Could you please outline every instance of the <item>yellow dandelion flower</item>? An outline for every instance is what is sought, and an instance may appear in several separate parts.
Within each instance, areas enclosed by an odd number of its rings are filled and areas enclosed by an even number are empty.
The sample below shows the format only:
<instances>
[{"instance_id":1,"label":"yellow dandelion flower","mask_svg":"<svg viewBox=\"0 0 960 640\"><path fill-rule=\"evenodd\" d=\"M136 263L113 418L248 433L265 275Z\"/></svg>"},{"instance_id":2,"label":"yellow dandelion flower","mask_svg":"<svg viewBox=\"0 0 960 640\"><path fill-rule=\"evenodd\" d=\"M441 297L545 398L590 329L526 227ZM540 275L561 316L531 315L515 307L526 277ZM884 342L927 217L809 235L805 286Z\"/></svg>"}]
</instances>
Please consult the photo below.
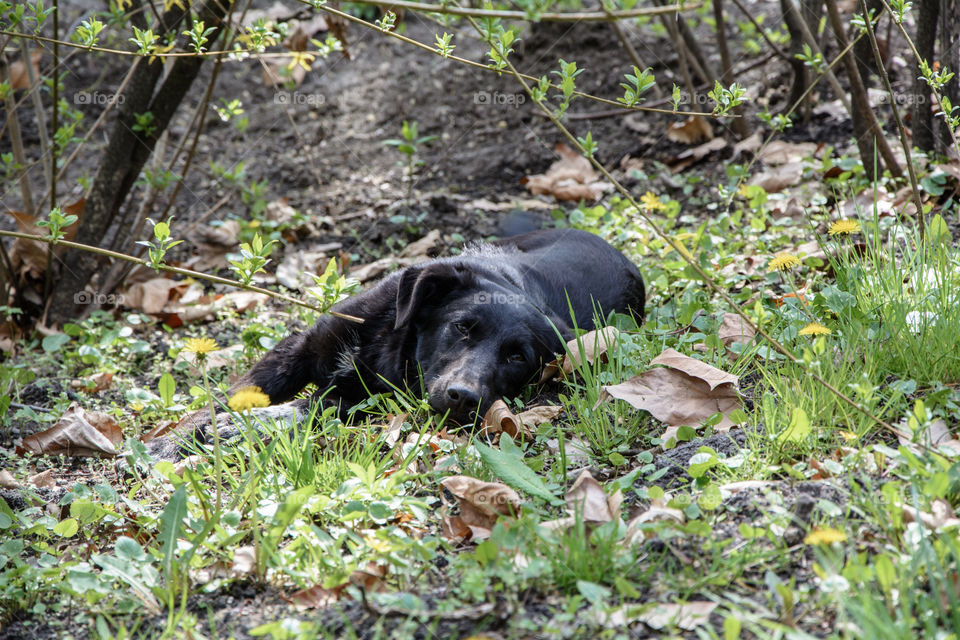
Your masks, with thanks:
<instances>
[{"instance_id":1,"label":"yellow dandelion flower","mask_svg":"<svg viewBox=\"0 0 960 640\"><path fill-rule=\"evenodd\" d=\"M244 411L252 408L261 407L266 407L270 405L270 398L257 386L248 386L240 389L229 399L228 406L235 411Z\"/></svg>"},{"instance_id":2,"label":"yellow dandelion flower","mask_svg":"<svg viewBox=\"0 0 960 640\"><path fill-rule=\"evenodd\" d=\"M214 340L210 338L189 338L184 342L186 343L185 350L194 354L203 355L217 350L218 346Z\"/></svg>"},{"instance_id":3,"label":"yellow dandelion flower","mask_svg":"<svg viewBox=\"0 0 960 640\"><path fill-rule=\"evenodd\" d=\"M802 263L797 256L786 252L776 255L769 263L769 272L778 271L785 271L798 266Z\"/></svg>"},{"instance_id":4,"label":"yellow dandelion flower","mask_svg":"<svg viewBox=\"0 0 960 640\"><path fill-rule=\"evenodd\" d=\"M648 191L640 198L641 202L648 211L652 211L665 209L666 205L652 192Z\"/></svg>"},{"instance_id":5,"label":"yellow dandelion flower","mask_svg":"<svg viewBox=\"0 0 960 640\"><path fill-rule=\"evenodd\" d=\"M804 538L804 543L808 545L814 545L831 544L837 542L843 542L847 540L847 536L843 532L833 528L827 527L823 527L815 529Z\"/></svg>"},{"instance_id":6,"label":"yellow dandelion flower","mask_svg":"<svg viewBox=\"0 0 960 640\"><path fill-rule=\"evenodd\" d=\"M311 68L311 64L317 57L313 54L296 51L291 51L289 54L291 59L286 68L290 71L299 64L304 70L309 71Z\"/></svg>"},{"instance_id":7,"label":"yellow dandelion flower","mask_svg":"<svg viewBox=\"0 0 960 640\"><path fill-rule=\"evenodd\" d=\"M844 219L832 223L828 232L830 236L844 235L848 235L861 232L860 225L856 220Z\"/></svg>"},{"instance_id":8,"label":"yellow dandelion flower","mask_svg":"<svg viewBox=\"0 0 960 640\"><path fill-rule=\"evenodd\" d=\"M832 333L831 329L817 322L811 322L802 328L798 333L800 336L811 335L815 336L828 335Z\"/></svg>"}]
</instances>

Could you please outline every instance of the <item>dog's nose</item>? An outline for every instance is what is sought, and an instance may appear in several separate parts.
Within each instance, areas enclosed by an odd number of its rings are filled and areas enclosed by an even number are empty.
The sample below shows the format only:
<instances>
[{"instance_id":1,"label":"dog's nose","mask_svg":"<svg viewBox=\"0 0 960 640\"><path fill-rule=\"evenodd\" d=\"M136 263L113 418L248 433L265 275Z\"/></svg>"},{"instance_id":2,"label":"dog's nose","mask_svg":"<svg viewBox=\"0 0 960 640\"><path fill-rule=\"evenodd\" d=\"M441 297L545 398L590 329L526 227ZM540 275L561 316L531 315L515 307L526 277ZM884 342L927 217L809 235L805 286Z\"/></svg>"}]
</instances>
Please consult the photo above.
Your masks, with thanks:
<instances>
[{"instance_id":1,"label":"dog's nose","mask_svg":"<svg viewBox=\"0 0 960 640\"><path fill-rule=\"evenodd\" d=\"M479 406L481 399L479 392L464 385L451 385L446 391L449 408L460 410L460 411L469 410L476 411Z\"/></svg>"}]
</instances>

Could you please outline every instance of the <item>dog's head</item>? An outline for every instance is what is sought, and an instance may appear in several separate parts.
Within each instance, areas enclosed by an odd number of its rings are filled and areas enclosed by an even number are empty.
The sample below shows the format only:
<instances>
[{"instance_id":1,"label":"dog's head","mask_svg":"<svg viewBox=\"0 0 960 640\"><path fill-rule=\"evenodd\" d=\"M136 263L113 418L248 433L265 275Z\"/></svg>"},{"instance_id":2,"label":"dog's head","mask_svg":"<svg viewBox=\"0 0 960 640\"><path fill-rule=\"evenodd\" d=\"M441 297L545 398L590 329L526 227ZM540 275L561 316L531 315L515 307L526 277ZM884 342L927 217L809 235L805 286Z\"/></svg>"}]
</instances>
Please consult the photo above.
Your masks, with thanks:
<instances>
[{"instance_id":1,"label":"dog's head","mask_svg":"<svg viewBox=\"0 0 960 640\"><path fill-rule=\"evenodd\" d=\"M409 269L401 275L397 297L396 330L409 329L415 337L414 359L420 366L431 406L439 412L449 412L450 418L462 424L472 423L484 414L496 398L516 396L526 384L535 379L542 366L562 347L562 339L556 332L567 333L566 324L554 316L549 316L527 297L522 288L495 273L479 271L470 265L451 261L433 263L419 269Z\"/></svg>"}]
</instances>

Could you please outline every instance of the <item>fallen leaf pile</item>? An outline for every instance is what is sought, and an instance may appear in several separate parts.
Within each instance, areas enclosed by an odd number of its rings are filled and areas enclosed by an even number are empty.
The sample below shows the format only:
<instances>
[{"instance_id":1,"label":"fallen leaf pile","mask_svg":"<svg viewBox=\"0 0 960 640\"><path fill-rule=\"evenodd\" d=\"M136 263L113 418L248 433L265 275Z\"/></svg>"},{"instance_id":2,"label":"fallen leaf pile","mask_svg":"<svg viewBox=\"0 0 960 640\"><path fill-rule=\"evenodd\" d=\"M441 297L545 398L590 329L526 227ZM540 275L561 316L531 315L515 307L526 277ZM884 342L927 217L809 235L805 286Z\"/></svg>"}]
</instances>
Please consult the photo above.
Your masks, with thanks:
<instances>
[{"instance_id":1,"label":"fallen leaf pile","mask_svg":"<svg viewBox=\"0 0 960 640\"><path fill-rule=\"evenodd\" d=\"M217 310L229 308L234 309L241 313L266 302L270 297L265 294L247 291L233 291L223 294L208 295L201 284L161 277L155 277L145 281L134 283L120 294L119 299L123 306L156 317L172 328L176 328L190 323L215 320Z\"/></svg>"}]
</instances>

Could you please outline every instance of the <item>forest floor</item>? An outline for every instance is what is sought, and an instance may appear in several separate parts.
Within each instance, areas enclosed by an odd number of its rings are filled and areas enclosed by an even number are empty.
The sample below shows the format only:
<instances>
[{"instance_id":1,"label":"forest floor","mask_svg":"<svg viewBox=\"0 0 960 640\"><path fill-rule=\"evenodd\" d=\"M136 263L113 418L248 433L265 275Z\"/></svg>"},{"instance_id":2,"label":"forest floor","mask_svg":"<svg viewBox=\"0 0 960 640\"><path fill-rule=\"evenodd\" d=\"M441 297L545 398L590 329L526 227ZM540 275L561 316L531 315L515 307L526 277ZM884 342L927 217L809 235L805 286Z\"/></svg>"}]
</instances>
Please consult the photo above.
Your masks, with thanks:
<instances>
[{"instance_id":1,"label":"forest floor","mask_svg":"<svg viewBox=\"0 0 960 640\"><path fill-rule=\"evenodd\" d=\"M319 473L310 517L285 520L273 551L266 541L277 526L292 489L279 467L263 474L261 502L209 533L215 541L176 577L191 586L162 592L157 572L166 506L155 493L183 486L191 502L185 523L195 530L209 505L166 469L133 478L110 460L18 455L25 438L51 426L70 404L109 415L133 438L176 418L202 394L201 374L182 355L186 337L213 336L223 351L211 377L226 386L276 340L314 319L273 300L204 307L230 290L196 284L166 289L158 309L126 290L127 305L87 319L65 345L21 347L4 364L15 402L0 433L0 465L10 476L0 493L12 515L0 523L17 535L0 545L2 565L0 638L177 637L409 637L414 638L739 637L822 637L862 628L872 609L856 598L860 579L880 601L892 591L879 562L915 531L904 495L922 485L930 501L914 504L913 524L948 504L955 471L913 461L894 435L809 390L800 370L779 369L775 357L723 341L724 304L711 296L630 207L607 191L597 206L530 194L526 178L548 172L566 139L509 78L456 63L369 30L349 27L347 50L317 61L293 89L268 86L261 60L226 61L217 80L213 105L240 99L246 123L222 120L211 108L172 210L177 264L229 275L224 256L259 231L279 242L261 285L304 289L299 271L320 272L336 257L347 275L369 282L396 264L455 253L466 243L551 226L575 226L601 233L638 263L648 283L648 322L625 333L617 354L584 379L550 383L526 395L513 409L548 403L563 409L525 444L525 461L561 500L582 470L622 499L623 521L639 520L640 538L615 514L610 525L550 534L532 530L560 513L553 504L531 500L515 525L492 532L497 549L451 535L442 480L449 475L436 455L405 477L375 424L360 425L352 440L372 439L380 451L359 445L345 456L374 465L379 475L353 503L338 497L361 473L337 468L342 483L321 495ZM892 209L904 206L903 181L864 182L850 123L837 103L814 92L812 116L778 136L777 153L751 169L752 182L732 205L717 189L735 186L760 144L740 146L724 120L712 120L713 149L667 136L675 114L628 113L582 99L573 102L566 120L574 134L599 140L598 158L635 197L655 193L664 226L713 267L723 287L753 314L763 305L786 341L807 323L797 287L823 310L850 293L835 279L839 267L809 242L824 238L831 218L871 218L882 207L876 231L891 232ZM606 436L589 402L602 387L642 372L668 346L738 375L744 418L731 430L706 426L665 443L664 423L621 403L601 420L632 438ZM559 59L578 62L578 91L615 97L632 65L608 24L529 24L510 60L530 75L550 74ZM955 423L960 402L953 370L936 384L904 365L900 370L872 368L863 352L839 350L824 361L846 392L869 370L880 400L857 395L890 422ZM761 52L735 56L734 65L751 101L775 112L784 108L791 76L784 61ZM64 77L69 95L108 95L124 70L117 58L77 54ZM666 96L677 77L676 55L663 31L651 23L627 33ZM921 166L934 209L956 237L956 175L932 161ZM463 29L443 27L408 11L403 34L431 45L437 32L452 31L458 56L485 61L485 46ZM804 278L793 284L766 269L770 255L804 246ZM212 73L207 64L170 128L173 140L190 135L193 112ZM451 438L462 472L497 481L469 444ZM405 156L385 141L400 138L403 122L417 123L420 137L412 175ZM823 430L798 445L793 391L816 407L803 415ZM403 434L449 435L415 408L402 426ZM65 185L93 175L99 157L94 150L71 167ZM843 530L850 546L821 548L810 532ZM895 87L913 82L902 55L889 60ZM696 34L712 35L706 12L690 14ZM159 401L166 373L176 380L175 402ZM23 143L37 153L38 129L26 120ZM931 599L954 602L956 589L934 585ZM83 99L74 104L92 121L102 105ZM877 107L892 142L896 137L886 104ZM90 392L88 382L104 371L115 379ZM162 194L145 212L157 217L168 205ZM19 208L12 188L3 198L3 209ZM344 515L359 502L366 516L354 521ZM252 568L235 550L257 549ZM80 533L56 527L69 519L83 527ZM774 5L761 4L772 24L779 18ZM575 438L583 449L563 449L563 437ZM952 510L931 531L953 526ZM918 575L903 569L895 578L907 584ZM78 501L97 506L96 516L75 506ZM59 561L75 563L66 575L57 573ZM748 131L768 131L751 115ZM145 290L157 283L136 272ZM10 572L21 553L26 569Z\"/></svg>"}]
</instances>

